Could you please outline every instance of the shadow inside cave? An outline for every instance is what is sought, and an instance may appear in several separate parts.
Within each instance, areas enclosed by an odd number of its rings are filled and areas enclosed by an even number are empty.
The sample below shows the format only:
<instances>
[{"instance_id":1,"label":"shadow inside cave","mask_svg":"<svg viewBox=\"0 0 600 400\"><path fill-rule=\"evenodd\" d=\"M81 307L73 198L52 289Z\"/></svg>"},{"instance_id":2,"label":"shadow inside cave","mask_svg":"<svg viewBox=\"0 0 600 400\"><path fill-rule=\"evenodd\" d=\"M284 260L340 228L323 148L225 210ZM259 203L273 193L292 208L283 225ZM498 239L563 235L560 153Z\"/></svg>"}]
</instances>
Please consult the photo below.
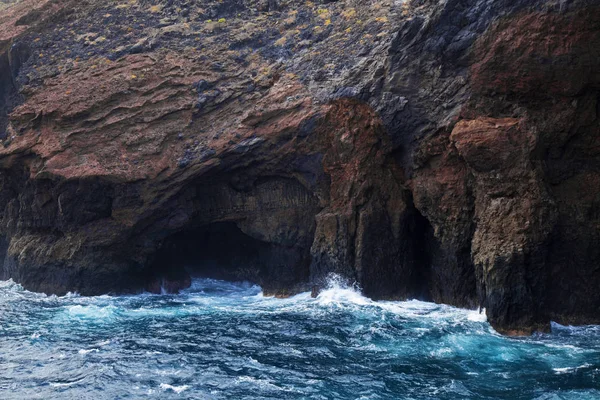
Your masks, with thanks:
<instances>
[{"instance_id":1,"label":"shadow inside cave","mask_svg":"<svg viewBox=\"0 0 600 400\"><path fill-rule=\"evenodd\" d=\"M150 266L149 280L146 289L154 293L175 292L189 286L192 278L209 278L230 281L247 281L260 285L266 293L284 296L291 290L308 281L309 271L309 258L308 249L293 247L262 241L245 234L234 222L219 222L182 231L169 236L163 241Z\"/></svg>"}]
</instances>

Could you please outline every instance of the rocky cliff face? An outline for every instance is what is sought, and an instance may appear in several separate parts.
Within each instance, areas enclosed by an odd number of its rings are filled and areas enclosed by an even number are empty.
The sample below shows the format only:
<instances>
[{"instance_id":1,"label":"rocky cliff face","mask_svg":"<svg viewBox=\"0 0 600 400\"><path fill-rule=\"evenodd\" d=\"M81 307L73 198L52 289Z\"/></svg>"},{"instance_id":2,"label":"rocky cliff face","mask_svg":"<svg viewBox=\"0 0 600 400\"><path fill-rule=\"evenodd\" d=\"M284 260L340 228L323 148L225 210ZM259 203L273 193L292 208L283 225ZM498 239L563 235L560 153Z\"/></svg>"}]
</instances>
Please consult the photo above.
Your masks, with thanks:
<instances>
[{"instance_id":1,"label":"rocky cliff face","mask_svg":"<svg viewBox=\"0 0 600 400\"><path fill-rule=\"evenodd\" d=\"M332 272L360 285L367 296L379 299L417 298L466 307L485 307L491 324L502 333L517 334L548 329L550 320L572 324L600 323L600 37L600 5L597 1L505 0L320 1L258 0L26 0L0 4L0 166L0 277L15 279L29 289L51 293L75 291L85 294L162 289L175 291L189 284L190 273L260 282L266 293L283 296L321 286Z\"/></svg>"}]
</instances>

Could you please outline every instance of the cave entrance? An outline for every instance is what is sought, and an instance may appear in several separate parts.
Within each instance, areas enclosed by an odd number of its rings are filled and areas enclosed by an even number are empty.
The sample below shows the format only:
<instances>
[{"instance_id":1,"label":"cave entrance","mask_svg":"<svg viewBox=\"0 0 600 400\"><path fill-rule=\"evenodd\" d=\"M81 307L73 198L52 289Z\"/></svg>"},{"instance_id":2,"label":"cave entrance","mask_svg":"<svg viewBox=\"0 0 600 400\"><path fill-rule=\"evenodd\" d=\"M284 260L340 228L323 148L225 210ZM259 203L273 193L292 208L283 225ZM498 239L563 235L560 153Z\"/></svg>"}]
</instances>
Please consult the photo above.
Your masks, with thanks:
<instances>
[{"instance_id":1,"label":"cave entrance","mask_svg":"<svg viewBox=\"0 0 600 400\"><path fill-rule=\"evenodd\" d=\"M175 292L183 286L189 285L190 278L199 277L235 281L247 281L258 284L262 287L265 294L284 296L297 292L308 281L310 257L308 249L295 246L288 246L259 240L244 233L235 222L219 222L179 232L165 239L157 252L151 265L153 283L160 276L161 291ZM150 291L157 292L156 282L149 287Z\"/></svg>"}]
</instances>

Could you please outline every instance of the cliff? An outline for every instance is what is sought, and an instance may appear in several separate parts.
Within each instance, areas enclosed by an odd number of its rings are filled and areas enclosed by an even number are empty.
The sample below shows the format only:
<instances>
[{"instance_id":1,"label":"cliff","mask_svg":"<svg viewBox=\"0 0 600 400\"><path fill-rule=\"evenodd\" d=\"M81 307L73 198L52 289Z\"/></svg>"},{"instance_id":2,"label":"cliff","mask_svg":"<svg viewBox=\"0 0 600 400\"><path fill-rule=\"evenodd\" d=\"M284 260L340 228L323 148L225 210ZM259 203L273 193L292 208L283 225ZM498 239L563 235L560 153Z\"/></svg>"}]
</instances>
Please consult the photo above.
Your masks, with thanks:
<instances>
[{"instance_id":1,"label":"cliff","mask_svg":"<svg viewBox=\"0 0 600 400\"><path fill-rule=\"evenodd\" d=\"M600 44L600 2L592 0L557 1L547 0L352 0L300 2L285 0L24 0L0 4L0 278L12 278L30 290L61 294L71 290L87 295L115 292L177 290L189 284L189 274L251 280L262 285L266 293L281 296L321 287L332 272L360 285L365 294L376 299L417 298L464 307L485 307L490 322L500 333L519 334L548 329L551 320L569 324L600 323Z\"/></svg>"}]
</instances>

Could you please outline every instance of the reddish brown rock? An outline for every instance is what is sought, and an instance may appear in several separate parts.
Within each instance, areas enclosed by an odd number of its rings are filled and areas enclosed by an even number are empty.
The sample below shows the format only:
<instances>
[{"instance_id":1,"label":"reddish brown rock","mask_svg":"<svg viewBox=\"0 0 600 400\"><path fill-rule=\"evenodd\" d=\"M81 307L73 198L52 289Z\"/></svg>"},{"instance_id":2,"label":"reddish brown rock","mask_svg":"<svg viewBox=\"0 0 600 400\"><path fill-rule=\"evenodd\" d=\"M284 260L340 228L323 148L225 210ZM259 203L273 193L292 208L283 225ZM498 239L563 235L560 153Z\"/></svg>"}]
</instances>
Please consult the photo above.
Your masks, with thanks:
<instances>
[{"instance_id":1,"label":"reddish brown rock","mask_svg":"<svg viewBox=\"0 0 600 400\"><path fill-rule=\"evenodd\" d=\"M474 217L474 198L472 184L473 178L464 162L451 142L448 134L440 133L423 142L417 156L417 168L411 181L411 185L415 206L427 219L432 226L434 241L431 264L432 268L431 280L432 298L437 302L454 304L464 307L473 307L477 306L475 270L471 257L471 244L475 222Z\"/></svg>"},{"instance_id":2,"label":"reddish brown rock","mask_svg":"<svg viewBox=\"0 0 600 400\"><path fill-rule=\"evenodd\" d=\"M566 323L599 322L600 299L597 294L599 256L593 249L598 236L596 216L597 198L600 188L591 176L596 174L599 158L595 150L598 139L598 78L600 27L597 12L582 9L569 12L518 13L515 17L499 19L473 47L471 74L472 96L462 107L460 121L423 142L419 155L424 160L416 171L413 185L418 205L433 223L440 241L463 243L470 241L470 258L475 267L480 304L487 309L489 320L496 329L507 334L528 334L536 330L548 330L550 320ZM468 221L458 222L456 217L472 208ZM574 215L588 215L586 222ZM431 199L445 205L436 208ZM472 219L471 237L467 222Z\"/></svg>"},{"instance_id":3,"label":"reddish brown rock","mask_svg":"<svg viewBox=\"0 0 600 400\"><path fill-rule=\"evenodd\" d=\"M502 331L524 331L528 333L544 328L543 308L539 300L544 294L546 289L544 279L537 279L546 274L545 267L548 249L549 235L555 222L555 210L546 190L540 163L530 160L536 145L535 137L520 120L509 118L499 119L483 118L476 120L458 122L451 135L451 139L474 176L475 218L477 222L472 241L472 259L475 265L478 279L485 293L485 306L490 309L488 317L492 324ZM521 313L522 317L515 317Z\"/></svg>"},{"instance_id":4,"label":"reddish brown rock","mask_svg":"<svg viewBox=\"0 0 600 400\"><path fill-rule=\"evenodd\" d=\"M600 23L597 16L600 11L600 6L595 6L564 14L559 13L523 12L509 18L503 18L491 28L489 33L476 43L475 50L477 59L471 68L473 85L478 90L503 94L526 96L533 99L557 96L577 96L591 86L600 86L600 72L596 71L600 54Z\"/></svg>"},{"instance_id":5,"label":"reddish brown rock","mask_svg":"<svg viewBox=\"0 0 600 400\"><path fill-rule=\"evenodd\" d=\"M280 297L311 289L315 295L332 273L360 286L365 294L376 299L418 298L465 307L485 307L491 324L502 333L519 334L548 329L550 320L566 323L600 323L600 251L596 245L600 239L600 12L593 0L556 3L546 0L476 1L467 8L459 0L395 2L297 2L282 0L264 5L241 1L157 1L153 9L145 3L57 0L24 0L0 9L0 254L0 276L21 282L28 289L52 293L77 291L85 295L146 290L175 292L188 286L193 275L258 282L266 294Z\"/></svg>"}]
</instances>

